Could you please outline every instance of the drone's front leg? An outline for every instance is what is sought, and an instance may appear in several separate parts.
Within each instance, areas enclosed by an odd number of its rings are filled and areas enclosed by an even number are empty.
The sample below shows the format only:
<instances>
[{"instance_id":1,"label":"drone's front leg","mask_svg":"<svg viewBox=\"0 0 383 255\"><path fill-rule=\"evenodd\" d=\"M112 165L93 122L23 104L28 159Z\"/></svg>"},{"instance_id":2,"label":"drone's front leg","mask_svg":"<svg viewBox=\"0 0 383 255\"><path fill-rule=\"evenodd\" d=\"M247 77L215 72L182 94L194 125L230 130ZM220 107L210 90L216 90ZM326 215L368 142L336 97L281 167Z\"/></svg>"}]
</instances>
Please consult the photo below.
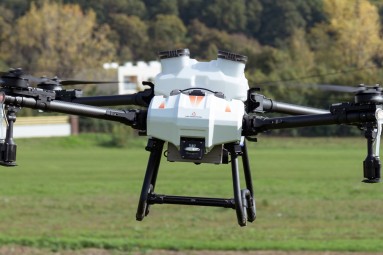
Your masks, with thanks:
<instances>
[{"instance_id":1,"label":"drone's front leg","mask_svg":"<svg viewBox=\"0 0 383 255\"><path fill-rule=\"evenodd\" d=\"M14 106L7 106L7 110L6 117L7 123L6 136L4 140L0 144L0 165L7 166L16 166L16 152L17 146L14 141L13 138L13 129L14 123L16 120L16 113L18 112L19 108Z\"/></svg>"},{"instance_id":2,"label":"drone's front leg","mask_svg":"<svg viewBox=\"0 0 383 255\"><path fill-rule=\"evenodd\" d=\"M383 113L383 109L377 109L375 114L376 120L376 127L374 123L367 123L364 128L365 128L365 137L367 140L367 157L363 162L364 178L363 182L368 183L376 183L380 182L381 172L381 164L379 154L380 142L380 138L382 131ZM374 148L374 142L375 144L375 151Z\"/></svg>"}]
</instances>

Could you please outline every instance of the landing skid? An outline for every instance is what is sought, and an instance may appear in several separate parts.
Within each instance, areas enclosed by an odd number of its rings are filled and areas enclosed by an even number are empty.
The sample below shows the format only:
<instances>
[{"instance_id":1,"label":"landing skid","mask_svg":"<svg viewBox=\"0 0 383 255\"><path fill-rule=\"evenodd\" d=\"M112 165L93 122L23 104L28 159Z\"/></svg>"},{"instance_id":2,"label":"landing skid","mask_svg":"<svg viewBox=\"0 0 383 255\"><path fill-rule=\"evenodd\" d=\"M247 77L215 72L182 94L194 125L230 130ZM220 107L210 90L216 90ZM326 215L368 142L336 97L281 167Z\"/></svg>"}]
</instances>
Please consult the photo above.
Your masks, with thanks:
<instances>
[{"instance_id":1,"label":"landing skid","mask_svg":"<svg viewBox=\"0 0 383 255\"><path fill-rule=\"evenodd\" d=\"M149 213L150 206L156 204L171 204L184 205L205 206L216 207L231 208L236 210L237 219L240 226L247 226L247 221L252 222L256 219L256 212L252 181L246 144L230 143L224 145L224 148L229 152L231 164L234 198L227 199L223 198L197 197L165 195L154 193L158 173L164 144L163 140L153 138L148 140L148 144L145 150L150 151L149 160L147 166L136 215L137 221L142 221ZM243 165L246 188L241 190L240 185L238 162L238 157L242 157L242 161Z\"/></svg>"}]
</instances>

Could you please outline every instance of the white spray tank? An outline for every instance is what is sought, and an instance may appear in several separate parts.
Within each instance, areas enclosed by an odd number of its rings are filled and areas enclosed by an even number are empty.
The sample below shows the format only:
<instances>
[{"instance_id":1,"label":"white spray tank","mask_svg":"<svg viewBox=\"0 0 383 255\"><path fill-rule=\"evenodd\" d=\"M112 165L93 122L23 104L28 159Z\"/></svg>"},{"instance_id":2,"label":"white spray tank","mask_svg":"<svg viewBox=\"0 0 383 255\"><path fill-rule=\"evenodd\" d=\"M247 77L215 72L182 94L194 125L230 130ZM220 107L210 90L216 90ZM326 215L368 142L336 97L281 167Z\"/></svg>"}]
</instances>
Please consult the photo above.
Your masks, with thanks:
<instances>
[{"instance_id":1,"label":"white spray tank","mask_svg":"<svg viewBox=\"0 0 383 255\"><path fill-rule=\"evenodd\" d=\"M247 92L249 88L247 79L244 74L245 64L248 57L224 51L218 51L218 58L209 62L200 62L190 58L190 53L188 49L181 49L183 50L165 51L159 53L162 68L162 72L157 75L154 80L155 86L154 94L159 95L169 96L172 90L176 89L181 90L193 88L203 88L218 92L222 92L225 96L225 100L237 99L243 101L247 100Z\"/></svg>"},{"instance_id":2,"label":"white spray tank","mask_svg":"<svg viewBox=\"0 0 383 255\"><path fill-rule=\"evenodd\" d=\"M245 113L244 102L247 98L248 84L244 74L244 70L247 57L219 50L217 59L209 62L200 62L190 58L188 49L170 51L164 51L159 54L163 71L155 77L154 96L148 109L147 135L151 136L168 142L168 161L190 161L198 163L222 163L222 144L239 141L241 137L243 117Z\"/></svg>"}]
</instances>

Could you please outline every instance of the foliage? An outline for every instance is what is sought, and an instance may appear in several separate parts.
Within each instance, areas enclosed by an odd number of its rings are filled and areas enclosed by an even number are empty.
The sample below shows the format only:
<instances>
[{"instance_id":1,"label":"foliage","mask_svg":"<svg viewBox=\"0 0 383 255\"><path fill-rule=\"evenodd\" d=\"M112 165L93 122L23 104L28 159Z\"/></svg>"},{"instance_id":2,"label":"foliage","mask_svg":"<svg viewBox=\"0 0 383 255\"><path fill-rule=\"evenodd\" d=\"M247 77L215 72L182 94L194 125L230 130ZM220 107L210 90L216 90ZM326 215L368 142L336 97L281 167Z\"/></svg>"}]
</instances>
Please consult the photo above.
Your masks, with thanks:
<instances>
[{"instance_id":1,"label":"foliage","mask_svg":"<svg viewBox=\"0 0 383 255\"><path fill-rule=\"evenodd\" d=\"M326 61L327 66L329 64L337 68L344 66L360 68L373 65L383 55L381 54L383 43L380 30L379 15L376 7L366 1L348 1L324 0L324 10L328 18L328 22L317 26L314 30L317 34L322 33L317 39L326 42L322 49L318 49L318 56L329 57L329 53L333 56L331 61ZM318 61L324 62L326 60L318 58ZM327 40L324 36L330 37ZM319 29L320 31L315 31L315 29Z\"/></svg>"},{"instance_id":2,"label":"foliage","mask_svg":"<svg viewBox=\"0 0 383 255\"><path fill-rule=\"evenodd\" d=\"M315 0L310 1L302 0L295 0L275 1L261 0L262 9L260 22L261 22L259 31L255 33L262 43L273 45L282 45L285 39L286 39L292 35L296 29L309 29L314 24L321 21L323 17L321 14L321 0Z\"/></svg>"},{"instance_id":3,"label":"foliage","mask_svg":"<svg viewBox=\"0 0 383 255\"><path fill-rule=\"evenodd\" d=\"M151 48L155 52L163 50L167 50L180 48L185 47L185 38L187 30L183 23L181 19L174 15L166 15L160 14L155 17L154 21L150 25L149 32L151 35L151 39L154 43Z\"/></svg>"},{"instance_id":4,"label":"foliage","mask_svg":"<svg viewBox=\"0 0 383 255\"><path fill-rule=\"evenodd\" d=\"M381 28L383 8L381 1L373 0L290 0L280 1L258 0L217 1L189 0L118 0L114 1L104 0L97 1L75 0L38 0L34 1L22 0L2 0L0 6L0 68L21 67L36 75L56 75L80 79L103 76L102 63L112 61L123 62L155 59L158 51L187 47L191 50L192 57L201 60L215 59L219 48L249 56L249 60L246 66L246 73L250 86L260 86L264 94L277 100L326 108L333 103L349 100L344 94L322 93L306 85L321 84L352 85L365 84L376 84L383 78L382 61L382 41Z\"/></svg>"},{"instance_id":5,"label":"foliage","mask_svg":"<svg viewBox=\"0 0 383 255\"><path fill-rule=\"evenodd\" d=\"M158 15L173 15L178 16L178 5L177 0L144 0L146 8L147 15L146 15L149 20L153 20Z\"/></svg>"},{"instance_id":6,"label":"foliage","mask_svg":"<svg viewBox=\"0 0 383 255\"><path fill-rule=\"evenodd\" d=\"M147 24L142 21L139 17L135 16L129 16L125 14L116 14L111 17L111 24L115 31L116 31L119 38L118 42L118 50L117 54L119 62L124 63L128 59L145 59L147 55L147 49L141 47L142 44L147 44L149 40L148 32L148 28ZM126 54L128 50L129 54Z\"/></svg>"},{"instance_id":7,"label":"foliage","mask_svg":"<svg viewBox=\"0 0 383 255\"><path fill-rule=\"evenodd\" d=\"M207 3L207 6L201 10L201 19L206 25L210 27L214 27L220 30L224 30L228 32L244 32L246 25L246 17L245 12L246 8L244 0L230 1L232 0L212 0Z\"/></svg>"},{"instance_id":8,"label":"foliage","mask_svg":"<svg viewBox=\"0 0 383 255\"><path fill-rule=\"evenodd\" d=\"M114 1L106 0L99 0L95 1L83 0L64 0L61 2L67 3L76 4L80 5L83 9L88 11L93 10L97 15L98 22L102 24L106 23L110 23L112 17L117 14L123 14L131 16L137 16L143 19L146 15L146 8L144 3L140 0L112 0Z\"/></svg>"},{"instance_id":9,"label":"foliage","mask_svg":"<svg viewBox=\"0 0 383 255\"><path fill-rule=\"evenodd\" d=\"M106 146L116 147L120 148L127 147L129 144L129 140L130 140L134 139L135 135L133 134L135 133L130 127L122 125L115 124L112 128L112 131L110 140L105 143Z\"/></svg>"},{"instance_id":10,"label":"foliage","mask_svg":"<svg viewBox=\"0 0 383 255\"><path fill-rule=\"evenodd\" d=\"M224 31L207 27L206 25L197 20L192 20L188 28L189 36L193 42L189 47L194 57L198 58L202 60L208 60L213 59L217 57L217 50L220 49L230 50L236 52L240 52L245 55L249 57L249 66L255 66L253 61L257 58L255 56L261 51L261 47L257 41L246 36L242 34L230 34Z\"/></svg>"},{"instance_id":11,"label":"foliage","mask_svg":"<svg viewBox=\"0 0 383 255\"><path fill-rule=\"evenodd\" d=\"M0 11L2 14L0 17L0 57L0 68L4 66L5 64L4 60L10 57L11 57L10 50L11 45L7 42L8 38L10 37L12 33L12 29L13 13L12 11L2 6L0 6Z\"/></svg>"},{"instance_id":12,"label":"foliage","mask_svg":"<svg viewBox=\"0 0 383 255\"><path fill-rule=\"evenodd\" d=\"M50 75L54 74L67 77L73 76L77 69L90 68L103 62L113 59L114 55L114 50L113 45L105 38L109 31L109 27L105 25L96 28L96 17L94 12L83 13L81 9L78 5L62 5L55 3L44 2L41 7L32 4L28 13L24 16L18 19L8 42L12 46L7 46L11 51L8 61L11 66L22 66L32 73L45 72Z\"/></svg>"}]
</instances>

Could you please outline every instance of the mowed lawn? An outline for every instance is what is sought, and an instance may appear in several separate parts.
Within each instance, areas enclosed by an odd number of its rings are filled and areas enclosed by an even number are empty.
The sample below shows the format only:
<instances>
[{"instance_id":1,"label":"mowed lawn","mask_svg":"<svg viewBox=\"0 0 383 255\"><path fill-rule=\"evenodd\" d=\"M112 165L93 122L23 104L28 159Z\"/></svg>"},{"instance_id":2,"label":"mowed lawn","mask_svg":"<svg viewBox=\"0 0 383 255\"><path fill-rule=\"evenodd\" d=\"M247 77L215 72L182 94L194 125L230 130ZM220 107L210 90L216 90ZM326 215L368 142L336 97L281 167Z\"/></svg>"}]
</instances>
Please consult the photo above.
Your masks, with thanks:
<instances>
[{"instance_id":1,"label":"mowed lawn","mask_svg":"<svg viewBox=\"0 0 383 255\"><path fill-rule=\"evenodd\" d=\"M144 140L131 141L129 148L109 148L98 145L103 139L91 135L66 138L18 140L18 167L0 169L0 244L13 243L54 249L96 247L124 250L143 249L219 249L242 250L250 249L305 250L383 251L383 184L368 185L361 182L363 174L362 163L366 155L365 138L273 138L262 136L257 143L249 143L251 162L257 205L257 220L242 229L237 225L235 211L231 209L166 205L153 205L150 215L141 222L135 221L135 214L148 156ZM219 197L232 198L232 191L230 165L215 166L206 164L198 165L166 162L164 157L160 168L156 192L164 194Z\"/></svg>"}]
</instances>

